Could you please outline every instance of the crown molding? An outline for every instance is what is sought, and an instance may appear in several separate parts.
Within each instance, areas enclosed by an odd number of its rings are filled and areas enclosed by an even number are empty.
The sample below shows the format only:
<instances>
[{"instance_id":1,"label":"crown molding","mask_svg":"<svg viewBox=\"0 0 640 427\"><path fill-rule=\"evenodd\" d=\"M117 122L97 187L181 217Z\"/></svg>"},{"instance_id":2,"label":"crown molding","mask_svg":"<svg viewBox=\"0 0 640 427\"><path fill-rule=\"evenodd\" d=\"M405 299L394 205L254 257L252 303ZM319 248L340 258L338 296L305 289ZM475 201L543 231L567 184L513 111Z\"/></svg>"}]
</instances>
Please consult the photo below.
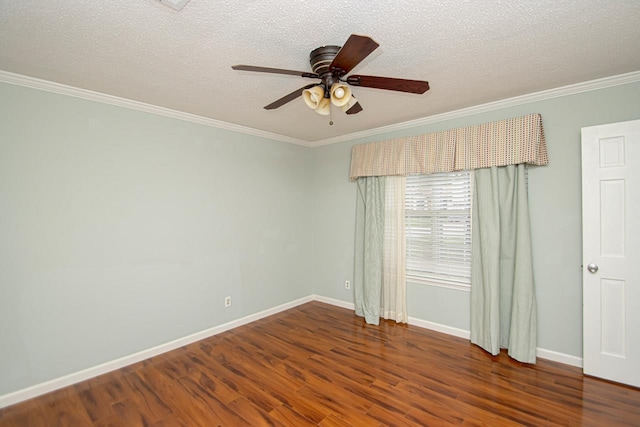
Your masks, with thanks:
<instances>
[{"instance_id":1,"label":"crown molding","mask_svg":"<svg viewBox=\"0 0 640 427\"><path fill-rule=\"evenodd\" d=\"M315 147L348 141L406 129L440 122L515 106L571 95L640 81L640 70L628 73L612 76L551 89L501 100L418 119L340 136L311 142L308 146Z\"/></svg>"},{"instance_id":2,"label":"crown molding","mask_svg":"<svg viewBox=\"0 0 640 427\"><path fill-rule=\"evenodd\" d=\"M315 141L309 141L239 125L136 101L44 80L0 70L0 82L8 83L99 102L200 124L217 128L288 143L309 147L316 147L368 137L440 122L525 104L636 82L640 81L640 71L636 71L565 86L510 98L400 123Z\"/></svg>"},{"instance_id":3,"label":"crown molding","mask_svg":"<svg viewBox=\"0 0 640 427\"><path fill-rule=\"evenodd\" d=\"M8 83L74 97L98 102L140 111L217 128L274 140L299 145L310 146L309 141L239 125L171 109L89 90L13 73L0 70L0 82Z\"/></svg>"}]
</instances>

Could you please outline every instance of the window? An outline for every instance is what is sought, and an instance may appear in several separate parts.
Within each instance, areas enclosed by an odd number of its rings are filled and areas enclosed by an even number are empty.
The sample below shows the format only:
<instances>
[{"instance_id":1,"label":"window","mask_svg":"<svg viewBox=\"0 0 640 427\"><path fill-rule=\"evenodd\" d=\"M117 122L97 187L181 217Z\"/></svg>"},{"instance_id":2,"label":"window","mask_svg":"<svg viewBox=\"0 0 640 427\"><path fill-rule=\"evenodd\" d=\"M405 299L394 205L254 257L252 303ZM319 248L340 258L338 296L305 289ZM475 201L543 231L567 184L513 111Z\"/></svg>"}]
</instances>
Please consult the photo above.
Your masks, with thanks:
<instances>
[{"instance_id":1,"label":"window","mask_svg":"<svg viewBox=\"0 0 640 427\"><path fill-rule=\"evenodd\" d=\"M470 290L471 262L471 175L468 170L458 172L408 176L406 185L405 208L406 252L406 269L407 281L466 290Z\"/></svg>"}]
</instances>

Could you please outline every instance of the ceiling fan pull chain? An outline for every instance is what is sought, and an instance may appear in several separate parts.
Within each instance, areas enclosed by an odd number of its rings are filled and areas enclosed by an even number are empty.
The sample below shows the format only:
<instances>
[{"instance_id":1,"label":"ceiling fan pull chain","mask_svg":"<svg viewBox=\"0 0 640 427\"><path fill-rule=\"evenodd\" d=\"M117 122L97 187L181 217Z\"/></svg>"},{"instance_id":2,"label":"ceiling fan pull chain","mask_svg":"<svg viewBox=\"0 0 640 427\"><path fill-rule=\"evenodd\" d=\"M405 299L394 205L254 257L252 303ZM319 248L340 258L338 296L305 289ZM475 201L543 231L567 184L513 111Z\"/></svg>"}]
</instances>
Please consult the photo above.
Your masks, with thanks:
<instances>
[{"instance_id":1,"label":"ceiling fan pull chain","mask_svg":"<svg viewBox=\"0 0 640 427\"><path fill-rule=\"evenodd\" d=\"M333 125L332 112L333 111L331 103L329 105L330 119L329 124L332 125Z\"/></svg>"}]
</instances>

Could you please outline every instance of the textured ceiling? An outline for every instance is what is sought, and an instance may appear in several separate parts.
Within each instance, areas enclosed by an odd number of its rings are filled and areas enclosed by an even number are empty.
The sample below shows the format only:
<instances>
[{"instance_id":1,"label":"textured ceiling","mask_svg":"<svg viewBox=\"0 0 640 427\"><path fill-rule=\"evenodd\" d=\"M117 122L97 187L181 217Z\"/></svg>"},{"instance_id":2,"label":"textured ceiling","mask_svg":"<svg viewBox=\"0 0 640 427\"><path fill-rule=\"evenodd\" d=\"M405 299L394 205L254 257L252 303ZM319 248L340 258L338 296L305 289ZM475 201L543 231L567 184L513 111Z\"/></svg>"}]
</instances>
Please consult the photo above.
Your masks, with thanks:
<instances>
[{"instance_id":1,"label":"textured ceiling","mask_svg":"<svg viewBox=\"0 0 640 427\"><path fill-rule=\"evenodd\" d=\"M486 0L482 1L372 0L268 0L191 0L179 13L153 0L33 0L11 1L0 1L0 70L25 75L155 105L307 141L317 141L575 83L640 70L640 0ZM371 36L381 47L352 71L360 74L428 80L432 88L424 96L357 87L353 91L365 110L350 117L334 109L334 126L329 126L327 117L317 115L299 99L271 112L261 107L314 80L291 76L233 71L230 65L245 64L309 71L309 51L321 45L341 44L353 33Z\"/></svg>"}]
</instances>

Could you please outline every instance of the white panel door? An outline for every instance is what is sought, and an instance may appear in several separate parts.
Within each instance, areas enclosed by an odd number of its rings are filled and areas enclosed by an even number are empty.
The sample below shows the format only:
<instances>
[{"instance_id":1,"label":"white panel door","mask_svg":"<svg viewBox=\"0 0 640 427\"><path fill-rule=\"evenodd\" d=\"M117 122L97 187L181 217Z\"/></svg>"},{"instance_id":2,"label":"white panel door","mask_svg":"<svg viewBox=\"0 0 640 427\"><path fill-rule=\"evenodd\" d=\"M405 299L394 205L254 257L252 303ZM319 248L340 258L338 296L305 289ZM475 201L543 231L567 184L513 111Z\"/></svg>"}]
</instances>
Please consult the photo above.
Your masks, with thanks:
<instances>
[{"instance_id":1,"label":"white panel door","mask_svg":"<svg viewBox=\"0 0 640 427\"><path fill-rule=\"evenodd\" d=\"M640 120L583 128L582 135L583 281L583 368L585 374L640 387Z\"/></svg>"}]
</instances>

